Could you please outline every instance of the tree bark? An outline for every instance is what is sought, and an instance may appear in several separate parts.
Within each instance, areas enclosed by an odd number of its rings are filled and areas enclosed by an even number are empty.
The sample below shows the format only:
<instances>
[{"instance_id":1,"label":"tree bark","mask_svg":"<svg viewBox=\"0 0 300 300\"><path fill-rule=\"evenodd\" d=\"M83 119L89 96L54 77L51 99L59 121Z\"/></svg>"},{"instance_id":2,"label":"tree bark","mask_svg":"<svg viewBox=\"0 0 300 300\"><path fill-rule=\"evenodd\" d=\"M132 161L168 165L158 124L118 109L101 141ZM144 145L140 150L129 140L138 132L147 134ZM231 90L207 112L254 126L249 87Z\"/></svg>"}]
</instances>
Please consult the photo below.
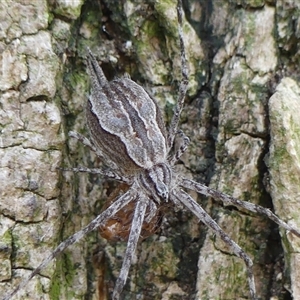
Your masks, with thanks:
<instances>
[{"instance_id":1,"label":"tree bark","mask_svg":"<svg viewBox=\"0 0 300 300\"><path fill-rule=\"evenodd\" d=\"M0 2L0 41L2 73L0 77L1 106L0 111L1 136L0 153L0 176L2 184L0 188L0 295L7 293L31 272L61 241L82 228L101 212L101 208L117 184L95 175L66 172L56 168L83 166L98 167L103 163L88 149L67 135L71 129L88 136L85 117L86 98L89 93L89 82L85 61L87 46L96 55L108 79L128 73L132 79L145 87L158 102L164 113L166 123L170 120L177 97L181 74L180 53L177 28L176 1L115 1L107 0L91 1L4 1ZM299 69L300 4L296 0L284 1L216 1L189 0L183 2L185 15L183 29L189 72L189 87L180 127L191 139L191 144L175 169L184 176L206 184L234 197L271 208L285 221L300 228L300 194L299 190L300 166L300 89L298 85ZM156 234L140 242L122 299L249 299L245 265L189 211L175 209L165 213L160 230ZM300 299L300 277L299 239L279 228L268 219L243 210L225 206L215 200L191 193L219 224L253 259L257 291L261 299ZM14 299L109 299L121 266L126 243L109 243L93 232L67 250L31 281Z\"/></svg>"}]
</instances>

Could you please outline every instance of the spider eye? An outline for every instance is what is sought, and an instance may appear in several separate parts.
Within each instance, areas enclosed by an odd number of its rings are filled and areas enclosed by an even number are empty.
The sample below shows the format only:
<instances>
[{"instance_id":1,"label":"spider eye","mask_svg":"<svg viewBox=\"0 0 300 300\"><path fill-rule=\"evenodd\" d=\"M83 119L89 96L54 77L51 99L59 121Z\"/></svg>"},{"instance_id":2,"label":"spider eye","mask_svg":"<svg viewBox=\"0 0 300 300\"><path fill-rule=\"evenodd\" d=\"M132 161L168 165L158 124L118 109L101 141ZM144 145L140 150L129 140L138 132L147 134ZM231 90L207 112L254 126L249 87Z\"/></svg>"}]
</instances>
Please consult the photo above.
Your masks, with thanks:
<instances>
[{"instance_id":1,"label":"spider eye","mask_svg":"<svg viewBox=\"0 0 300 300\"><path fill-rule=\"evenodd\" d=\"M169 197L169 191L168 186L167 186L161 182L157 182L156 185L156 191L158 196L164 200L167 201Z\"/></svg>"}]
</instances>

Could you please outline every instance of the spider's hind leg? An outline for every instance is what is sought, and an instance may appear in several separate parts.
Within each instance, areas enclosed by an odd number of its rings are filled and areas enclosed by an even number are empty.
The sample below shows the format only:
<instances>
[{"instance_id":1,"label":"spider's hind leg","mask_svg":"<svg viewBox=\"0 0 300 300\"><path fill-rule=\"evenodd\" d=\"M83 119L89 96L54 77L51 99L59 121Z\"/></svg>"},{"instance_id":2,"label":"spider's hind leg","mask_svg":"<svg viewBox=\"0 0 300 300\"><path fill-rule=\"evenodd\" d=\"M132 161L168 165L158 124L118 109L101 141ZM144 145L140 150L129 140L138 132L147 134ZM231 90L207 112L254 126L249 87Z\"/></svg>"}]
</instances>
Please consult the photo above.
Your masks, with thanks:
<instances>
[{"instance_id":1,"label":"spider's hind leg","mask_svg":"<svg viewBox=\"0 0 300 300\"><path fill-rule=\"evenodd\" d=\"M96 174L101 175L107 178L115 180L129 184L131 184L131 180L118 174L111 170L106 170L95 168L90 168L79 166L75 168L57 168L63 171L80 172L85 173Z\"/></svg>"},{"instance_id":2,"label":"spider's hind leg","mask_svg":"<svg viewBox=\"0 0 300 300\"><path fill-rule=\"evenodd\" d=\"M102 157L102 153L99 150L89 139L82 135L77 132L73 131L70 131L68 135L73 138L77 139L78 140L84 145L91 149L97 156Z\"/></svg>"},{"instance_id":3,"label":"spider's hind leg","mask_svg":"<svg viewBox=\"0 0 300 300\"><path fill-rule=\"evenodd\" d=\"M179 136L181 140L180 146L179 147L176 151L174 155L170 158L170 165L172 166L178 161L181 156L186 150L189 144L190 144L190 140L180 129L177 133Z\"/></svg>"},{"instance_id":4,"label":"spider's hind leg","mask_svg":"<svg viewBox=\"0 0 300 300\"><path fill-rule=\"evenodd\" d=\"M180 45L181 67L182 78L179 87L179 93L177 103L174 109L174 113L169 127L168 134L168 146L170 150L173 145L174 139L177 131L180 115L183 107L188 85L188 77L187 62L183 36L182 23L183 25L183 16L182 1L178 0L177 5L178 27L179 39Z\"/></svg>"},{"instance_id":5,"label":"spider's hind leg","mask_svg":"<svg viewBox=\"0 0 300 300\"><path fill-rule=\"evenodd\" d=\"M83 172L102 175L105 177L123 182L130 184L132 182L127 178L123 176L122 176L115 172L111 169L107 170L96 168L90 168L79 166L80 167L72 168L59 168L64 171ZM102 153L89 139L75 131L69 131L69 136L78 140L84 145L91 149L96 155L104 161L107 161L107 159L104 159Z\"/></svg>"},{"instance_id":6,"label":"spider's hind leg","mask_svg":"<svg viewBox=\"0 0 300 300\"><path fill-rule=\"evenodd\" d=\"M35 270L33 270L31 274L26 278L12 291L3 298L3 300L8 300L12 298L16 293L24 288L33 277L41 271L55 258L60 254L68 247L72 245L84 237L85 235L99 227L101 224L105 224L106 221L113 216L131 201L135 198L135 192L133 189L129 189L126 193L121 196L104 211L99 215L85 227L68 238L59 244L59 246L45 259L41 263ZM143 201L143 204L146 208L147 203Z\"/></svg>"}]
</instances>

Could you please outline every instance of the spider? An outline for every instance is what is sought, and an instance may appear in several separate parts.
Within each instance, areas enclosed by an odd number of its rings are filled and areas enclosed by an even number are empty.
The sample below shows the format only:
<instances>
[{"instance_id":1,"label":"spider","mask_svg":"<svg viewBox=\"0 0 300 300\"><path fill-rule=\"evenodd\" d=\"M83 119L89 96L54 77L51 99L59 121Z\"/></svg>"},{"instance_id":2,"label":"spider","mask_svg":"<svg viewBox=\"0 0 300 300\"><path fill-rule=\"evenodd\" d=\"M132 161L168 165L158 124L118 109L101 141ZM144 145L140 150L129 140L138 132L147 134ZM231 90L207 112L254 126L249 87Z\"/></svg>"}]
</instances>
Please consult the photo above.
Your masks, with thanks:
<instances>
[{"instance_id":1,"label":"spider","mask_svg":"<svg viewBox=\"0 0 300 300\"><path fill-rule=\"evenodd\" d=\"M192 180L184 178L174 171L174 166L188 146L189 140L178 128L179 119L183 106L188 84L188 75L182 29L182 2L178 0L177 7L179 39L181 52L182 78L179 88L179 95L169 127L166 129L161 112L155 100L150 97L142 87L126 77L108 82L102 70L92 52L88 50L88 68L92 84L92 92L87 105L87 121L91 136L91 141L76 132L71 132L70 136L77 139L90 148L109 166L110 170L92 169L81 167L69 170L98 174L124 183L130 187L111 202L107 208L83 229L73 235L63 242L33 271L29 277L25 280L8 295L3 299L10 299L15 293L21 289L54 258L68 247L99 226L113 236L123 234L117 238L128 240L123 262L120 272L113 291L112 300L120 299L141 233L147 235L155 231L155 225L161 207L165 205L183 206L192 212L196 217L213 231L218 237L222 239L235 255L243 260L246 266L250 295L251 299L257 299L251 259L219 226L209 215L184 189L194 190L198 193L218 199L225 203L257 213L265 215L282 227L299 237L300 231L284 222L274 214L270 210L254 204L236 199ZM123 214L129 212L123 221L122 217L118 224L122 229L130 216L128 231L120 230L109 224L115 216ZM183 141L181 145L173 155L172 151L176 135L180 136Z\"/></svg>"}]
</instances>

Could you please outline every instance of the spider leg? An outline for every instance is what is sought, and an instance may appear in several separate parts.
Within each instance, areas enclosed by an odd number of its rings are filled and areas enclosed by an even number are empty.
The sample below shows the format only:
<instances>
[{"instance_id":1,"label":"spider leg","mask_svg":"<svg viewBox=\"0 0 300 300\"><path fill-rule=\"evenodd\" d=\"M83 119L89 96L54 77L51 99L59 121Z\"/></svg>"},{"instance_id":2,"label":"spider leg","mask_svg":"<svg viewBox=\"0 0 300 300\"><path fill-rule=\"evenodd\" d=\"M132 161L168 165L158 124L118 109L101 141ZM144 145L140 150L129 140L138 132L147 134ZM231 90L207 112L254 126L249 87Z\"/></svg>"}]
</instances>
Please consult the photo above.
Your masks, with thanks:
<instances>
[{"instance_id":1,"label":"spider leg","mask_svg":"<svg viewBox=\"0 0 300 300\"><path fill-rule=\"evenodd\" d=\"M177 133L180 137L182 139L181 144L177 151L175 153L170 159L170 165L172 166L178 161L181 156L186 150L189 144L190 144L190 140L180 129Z\"/></svg>"},{"instance_id":2,"label":"spider leg","mask_svg":"<svg viewBox=\"0 0 300 300\"><path fill-rule=\"evenodd\" d=\"M143 223L146 210L149 200L145 199L143 196L139 195L137 201L131 228L129 237L125 254L123 261L122 267L118 278L115 285L112 298L114 300L120 300L120 295L126 282L133 257L135 253L136 248L140 235Z\"/></svg>"},{"instance_id":3,"label":"spider leg","mask_svg":"<svg viewBox=\"0 0 300 300\"><path fill-rule=\"evenodd\" d=\"M256 292L254 277L252 267L253 263L250 257L244 252L242 248L231 239L219 226L200 205L190 196L185 192L180 189L174 189L172 193L172 198L175 198L182 203L193 213L198 217L200 221L213 230L215 234L219 236L230 248L234 252L236 256L242 259L246 265L247 271L248 282L250 291L251 299L255 300L257 299Z\"/></svg>"},{"instance_id":4,"label":"spider leg","mask_svg":"<svg viewBox=\"0 0 300 300\"><path fill-rule=\"evenodd\" d=\"M170 123L168 134L168 144L169 150L173 146L174 138L177 131L178 124L180 116L182 110L187 89L188 83L188 79L187 62L185 50L183 37L182 22L183 15L182 4L182 0L178 0L177 5L178 28L180 47L182 80L181 80L179 88L179 94L177 102L172 119Z\"/></svg>"},{"instance_id":5,"label":"spider leg","mask_svg":"<svg viewBox=\"0 0 300 300\"><path fill-rule=\"evenodd\" d=\"M68 134L69 136L78 140L84 145L88 147L89 148L100 157L103 158L102 152L92 143L89 139L82 135L77 132L73 131L70 131Z\"/></svg>"},{"instance_id":6,"label":"spider leg","mask_svg":"<svg viewBox=\"0 0 300 300\"><path fill-rule=\"evenodd\" d=\"M122 181L127 183L131 183L131 181L129 181L124 177L111 170L105 170L97 169L93 168L93 169L82 167L78 167L76 168L64 168L61 170L68 171L81 172L85 172L95 174L100 174L111 179ZM104 157L102 153L89 139L75 131L69 131L69 136L78 140L84 145L91 149L94 153L104 161L108 161L109 159ZM110 165L114 166L114 163L110 162Z\"/></svg>"},{"instance_id":7,"label":"spider leg","mask_svg":"<svg viewBox=\"0 0 300 300\"><path fill-rule=\"evenodd\" d=\"M95 85L96 86L103 87L107 82L107 80L102 70L93 54L89 48L88 49L88 55L89 57L87 61L88 68L91 79Z\"/></svg>"},{"instance_id":8,"label":"spider leg","mask_svg":"<svg viewBox=\"0 0 300 300\"><path fill-rule=\"evenodd\" d=\"M99 215L85 227L81 230L71 236L61 243L59 245L33 272L29 276L29 277L24 280L10 293L2 300L8 300L20 290L25 287L30 280L50 263L50 261L56 257L61 253L68 247L78 241L88 233L92 231L103 223L112 216L114 215L127 204L134 199L135 192L134 189L129 189L125 194L121 196L113 203L103 212Z\"/></svg>"},{"instance_id":9,"label":"spider leg","mask_svg":"<svg viewBox=\"0 0 300 300\"><path fill-rule=\"evenodd\" d=\"M148 206L149 212L145 219L146 224L147 223L151 222L151 221L156 214L157 212L157 206L154 201L150 200L149 202L148 200Z\"/></svg>"},{"instance_id":10,"label":"spider leg","mask_svg":"<svg viewBox=\"0 0 300 300\"><path fill-rule=\"evenodd\" d=\"M106 177L111 179L131 184L131 180L126 177L120 175L110 170L106 170L95 168L90 168L79 166L80 167L72 168L58 168L63 171L80 172L84 172L94 174L98 174Z\"/></svg>"},{"instance_id":11,"label":"spider leg","mask_svg":"<svg viewBox=\"0 0 300 300\"><path fill-rule=\"evenodd\" d=\"M283 228L292 233L298 237L300 237L300 230L290 225L283 221L274 214L271 210L255 204L245 201L240 200L220 192L214 189L208 187L200 183L187 179L181 179L180 185L184 187L195 191L199 193L204 195L213 197L215 199L221 200L222 202L238 207L243 208L250 211L261 214L266 216L273 221Z\"/></svg>"}]
</instances>

